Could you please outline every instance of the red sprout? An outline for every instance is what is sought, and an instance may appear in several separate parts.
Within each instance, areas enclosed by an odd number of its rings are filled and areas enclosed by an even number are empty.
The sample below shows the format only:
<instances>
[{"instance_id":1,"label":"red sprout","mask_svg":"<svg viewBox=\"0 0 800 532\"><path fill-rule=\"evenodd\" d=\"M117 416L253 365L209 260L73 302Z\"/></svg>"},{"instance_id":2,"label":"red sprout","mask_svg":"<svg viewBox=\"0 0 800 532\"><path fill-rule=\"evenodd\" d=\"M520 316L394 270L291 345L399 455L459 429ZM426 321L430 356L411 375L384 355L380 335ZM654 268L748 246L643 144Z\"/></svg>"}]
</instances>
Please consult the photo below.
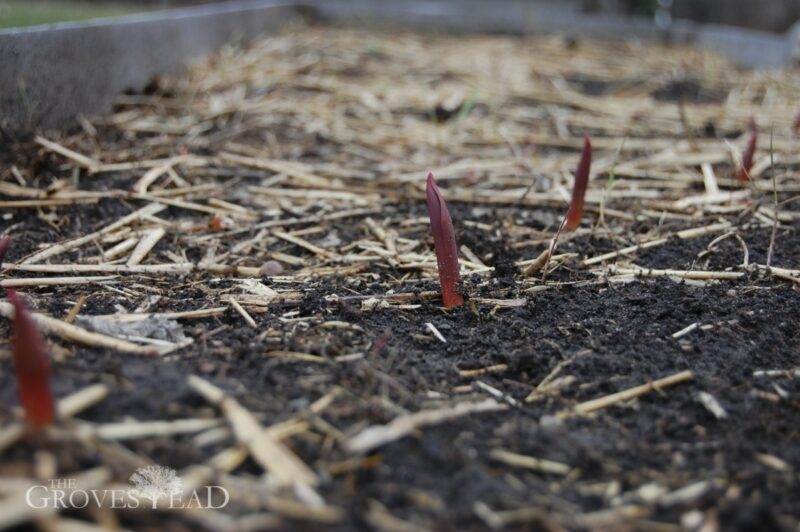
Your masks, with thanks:
<instances>
[{"instance_id":1,"label":"red sprout","mask_svg":"<svg viewBox=\"0 0 800 532\"><path fill-rule=\"evenodd\" d=\"M750 179L750 171L753 165L753 161L758 137L758 129L754 120L751 120L750 126L751 136L746 149L743 155L739 176L739 181L742 183L747 183Z\"/></svg>"},{"instance_id":2,"label":"red sprout","mask_svg":"<svg viewBox=\"0 0 800 532\"><path fill-rule=\"evenodd\" d=\"M435 182L433 174L429 173L427 177L426 198L433 236L443 302L445 307L450 308L464 304L464 299L457 289L460 279L458 256L458 252L452 220L446 204Z\"/></svg>"},{"instance_id":3,"label":"red sprout","mask_svg":"<svg viewBox=\"0 0 800 532\"><path fill-rule=\"evenodd\" d=\"M582 155L576 173L571 202L568 211L565 224L564 229L568 231L573 231L579 226L582 217L584 204L585 194L588 182L591 165L592 152L591 139L585 135Z\"/></svg>"},{"instance_id":4,"label":"red sprout","mask_svg":"<svg viewBox=\"0 0 800 532\"><path fill-rule=\"evenodd\" d=\"M389 331L382 333L377 337L373 343L372 347L370 349L370 354L374 356L378 356L385 346L388 340L389 335Z\"/></svg>"},{"instance_id":5,"label":"red sprout","mask_svg":"<svg viewBox=\"0 0 800 532\"><path fill-rule=\"evenodd\" d=\"M215 213L212 217L208 225L209 229L213 232L221 232L223 229L222 217L219 213Z\"/></svg>"},{"instance_id":6,"label":"red sprout","mask_svg":"<svg viewBox=\"0 0 800 532\"><path fill-rule=\"evenodd\" d=\"M13 289L8 289L8 298L14 308L13 333L13 356L16 372L18 392L27 422L35 427L43 427L53 422L55 418L55 405L51 387L51 379L50 364L44 341L26 305Z\"/></svg>"},{"instance_id":7,"label":"red sprout","mask_svg":"<svg viewBox=\"0 0 800 532\"><path fill-rule=\"evenodd\" d=\"M0 240L0 269L1 269L7 252L10 244L10 235L4 235Z\"/></svg>"}]
</instances>

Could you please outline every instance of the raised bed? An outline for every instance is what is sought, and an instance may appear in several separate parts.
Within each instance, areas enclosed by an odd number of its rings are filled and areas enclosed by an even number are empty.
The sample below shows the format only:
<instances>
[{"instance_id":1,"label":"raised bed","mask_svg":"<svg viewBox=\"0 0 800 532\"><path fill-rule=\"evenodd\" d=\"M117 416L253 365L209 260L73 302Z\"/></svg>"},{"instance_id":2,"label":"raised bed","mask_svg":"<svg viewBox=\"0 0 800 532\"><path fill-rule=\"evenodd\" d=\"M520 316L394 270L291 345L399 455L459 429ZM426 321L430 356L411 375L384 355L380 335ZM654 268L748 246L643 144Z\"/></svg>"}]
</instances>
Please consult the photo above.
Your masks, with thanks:
<instances>
[{"instance_id":1,"label":"raised bed","mask_svg":"<svg viewBox=\"0 0 800 532\"><path fill-rule=\"evenodd\" d=\"M69 401L56 428L26 435L17 416L11 359L3 357L0 445L0 526L25 526L46 515L20 502L21 490L38 478L73 478L99 489L122 485L144 463L173 468L184 481L227 488L230 504L216 510L133 509L51 513L51 524L158 529L641 529L796 530L798 519L798 281L797 140L793 132L799 73L790 69L764 73L739 70L720 56L695 50L559 37L450 36L295 27L241 49L230 47L178 77L163 78L146 91L117 98L115 112L86 122L75 132L4 143L0 171L4 230L14 238L0 285L17 288L48 324L55 391L59 399L89 389L84 402ZM456 225L466 305L442 310L424 192L426 172L435 173ZM561 236L543 281L543 257L564 214L585 133L596 148L583 225ZM737 164L751 137L751 118L761 131L748 183L739 182Z\"/></svg>"},{"instance_id":2,"label":"raised bed","mask_svg":"<svg viewBox=\"0 0 800 532\"><path fill-rule=\"evenodd\" d=\"M9 131L71 128L80 118L110 112L113 98L122 92L143 90L156 75L176 72L183 66L229 43L244 42L292 25L300 19L371 29L382 27L439 32L497 32L507 34L545 34L557 32L565 35L617 40L621 38L689 45L722 52L738 65L763 68L787 65L798 59L798 26L781 35L733 27L677 20L662 28L646 18L583 14L577 2L513 0L403 0L398 2L374 2L367 0L231 0L226 2L92 21L0 30L0 84L5 88L0 95L0 130Z\"/></svg>"}]
</instances>

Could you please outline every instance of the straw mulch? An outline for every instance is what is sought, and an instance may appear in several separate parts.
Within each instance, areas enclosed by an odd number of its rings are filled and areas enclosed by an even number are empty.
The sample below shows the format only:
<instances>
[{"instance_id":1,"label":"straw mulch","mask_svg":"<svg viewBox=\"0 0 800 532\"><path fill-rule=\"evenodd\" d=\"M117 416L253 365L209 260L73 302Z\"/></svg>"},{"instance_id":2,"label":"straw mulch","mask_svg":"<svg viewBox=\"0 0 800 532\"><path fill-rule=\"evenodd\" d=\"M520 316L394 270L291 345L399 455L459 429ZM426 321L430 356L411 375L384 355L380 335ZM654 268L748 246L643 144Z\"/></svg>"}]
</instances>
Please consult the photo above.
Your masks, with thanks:
<instances>
[{"instance_id":1,"label":"straw mulch","mask_svg":"<svg viewBox=\"0 0 800 532\"><path fill-rule=\"evenodd\" d=\"M800 146L793 130L800 90L798 71L741 71L711 52L628 43L602 43L559 37L441 36L298 27L241 48L228 48L179 76L160 79L145 93L120 96L113 115L81 120L77 131L9 140L0 169L4 230L14 238L0 284L22 290L49 335L63 420L45 435L27 436L12 406L2 409L0 476L0 526L37 521L54 529L191 523L212 530L324 525L384 529L532 526L594 529L626 523L640 530L745 522L731 507L756 508L764 522L788 525L800 515L791 502L800 454L783 447L798 415L796 292L800 277L797 234ZM150 462L178 469L185 486L222 485L232 493L229 507L213 510L110 511L43 516L18 502L24 479L78 477L86 487L124 486L133 469ZM434 172L457 226L466 305L452 312L439 309L436 263L425 206L425 175ZM547 253L567 206L584 135L591 136L595 155L582 227L560 235L550 258ZM736 178L753 122L758 127L758 146L748 184ZM613 319L629 344L611 344L603 318ZM4 370L5 405L15 402L11 373ZM758 433L759 418L766 432L752 449L744 435ZM735 357L737 376L719 369ZM677 435L686 429L703 445Z\"/></svg>"}]
</instances>

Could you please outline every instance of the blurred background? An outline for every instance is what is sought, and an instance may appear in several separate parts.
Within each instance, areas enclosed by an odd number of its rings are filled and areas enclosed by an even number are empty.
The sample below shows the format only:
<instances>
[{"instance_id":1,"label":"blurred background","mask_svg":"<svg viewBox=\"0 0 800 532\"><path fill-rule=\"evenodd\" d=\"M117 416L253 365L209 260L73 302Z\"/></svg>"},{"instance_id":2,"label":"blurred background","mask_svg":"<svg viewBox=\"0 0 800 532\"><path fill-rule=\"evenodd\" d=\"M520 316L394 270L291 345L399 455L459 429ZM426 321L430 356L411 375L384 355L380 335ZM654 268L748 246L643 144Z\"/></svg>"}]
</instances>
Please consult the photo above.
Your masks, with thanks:
<instances>
[{"instance_id":1,"label":"blurred background","mask_svg":"<svg viewBox=\"0 0 800 532\"><path fill-rule=\"evenodd\" d=\"M757 1L735 0L529 0L533 3L551 2L569 6L577 11L586 12L652 17L661 25L668 25L672 18L688 19L703 23L718 23L776 32L785 32L800 16L800 0L761 0ZM206 3L215 3L215 0L0 0L0 28L16 27L123 15L146 11ZM393 5L400 3L404 0L392 0ZM500 5L503 0L493 0ZM385 0L374 0L379 3Z\"/></svg>"}]
</instances>

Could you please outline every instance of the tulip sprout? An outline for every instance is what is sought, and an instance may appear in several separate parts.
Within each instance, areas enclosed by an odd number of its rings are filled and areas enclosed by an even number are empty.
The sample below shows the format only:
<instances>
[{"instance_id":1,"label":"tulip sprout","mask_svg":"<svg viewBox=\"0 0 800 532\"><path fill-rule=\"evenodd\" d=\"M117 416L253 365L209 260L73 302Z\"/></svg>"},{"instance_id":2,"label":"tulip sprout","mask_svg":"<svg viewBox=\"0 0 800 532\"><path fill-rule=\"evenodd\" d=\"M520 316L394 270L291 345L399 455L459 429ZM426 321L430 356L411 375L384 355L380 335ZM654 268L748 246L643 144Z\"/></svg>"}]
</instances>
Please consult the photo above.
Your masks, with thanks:
<instances>
[{"instance_id":1,"label":"tulip sprout","mask_svg":"<svg viewBox=\"0 0 800 532\"><path fill-rule=\"evenodd\" d=\"M32 426L41 427L51 424L55 418L55 405L51 385L50 361L45 347L45 343L27 307L14 289L8 289L8 298L14 308L13 333L13 357L16 373L16 378L20 402L23 408L26 421Z\"/></svg>"},{"instance_id":2,"label":"tulip sprout","mask_svg":"<svg viewBox=\"0 0 800 532\"><path fill-rule=\"evenodd\" d=\"M758 129L754 120L751 120L750 126L751 134L749 141L742 158L739 174L739 181L742 183L747 183L750 179L750 172L753 165L758 135Z\"/></svg>"},{"instance_id":3,"label":"tulip sprout","mask_svg":"<svg viewBox=\"0 0 800 532\"><path fill-rule=\"evenodd\" d=\"M576 173L571 202L568 211L565 224L564 229L568 231L574 231L580 224L583 212L585 195L588 183L591 165L592 149L590 137L586 136L584 139L584 145L582 155Z\"/></svg>"},{"instance_id":4,"label":"tulip sprout","mask_svg":"<svg viewBox=\"0 0 800 532\"><path fill-rule=\"evenodd\" d=\"M446 204L435 182L433 174L429 173L427 177L426 197L427 205L433 236L443 302L445 307L450 308L464 304L463 296L457 291L460 279L458 256L458 249L451 217Z\"/></svg>"}]
</instances>

